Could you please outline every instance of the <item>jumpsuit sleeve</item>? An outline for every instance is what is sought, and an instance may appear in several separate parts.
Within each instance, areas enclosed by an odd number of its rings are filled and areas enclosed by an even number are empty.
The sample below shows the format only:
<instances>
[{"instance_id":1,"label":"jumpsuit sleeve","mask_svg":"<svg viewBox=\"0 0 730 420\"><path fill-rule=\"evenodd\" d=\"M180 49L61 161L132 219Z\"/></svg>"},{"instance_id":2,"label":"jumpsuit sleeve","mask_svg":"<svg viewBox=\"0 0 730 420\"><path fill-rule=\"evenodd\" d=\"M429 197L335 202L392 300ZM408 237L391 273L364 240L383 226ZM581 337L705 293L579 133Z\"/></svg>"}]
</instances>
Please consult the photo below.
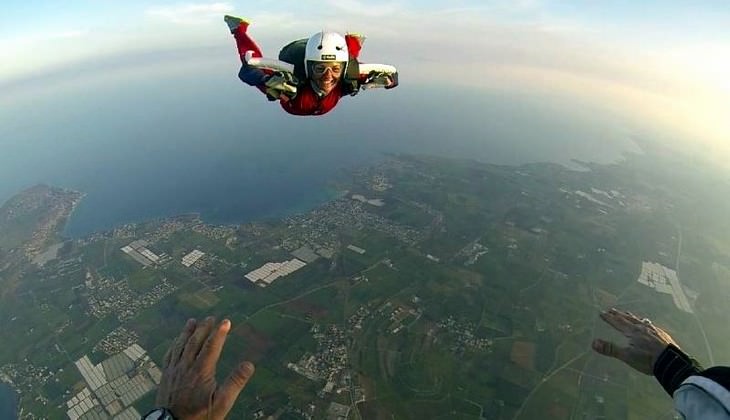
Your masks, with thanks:
<instances>
[{"instance_id":1,"label":"jumpsuit sleeve","mask_svg":"<svg viewBox=\"0 0 730 420\"><path fill-rule=\"evenodd\" d=\"M665 349L656 360L653 369L653 374L660 384L671 397L677 389L689 376L698 374L702 369L701 365L694 359L675 346L670 344Z\"/></svg>"},{"instance_id":2,"label":"jumpsuit sleeve","mask_svg":"<svg viewBox=\"0 0 730 420\"><path fill-rule=\"evenodd\" d=\"M262 87L265 83L269 76L266 72L260 69L254 68L247 65L243 64L239 72L238 76L241 81L251 86L258 87Z\"/></svg>"},{"instance_id":3,"label":"jumpsuit sleeve","mask_svg":"<svg viewBox=\"0 0 730 420\"><path fill-rule=\"evenodd\" d=\"M706 420L711 420L720 419L725 420L730 419L730 391L720 383L701 375L693 375L686 379L673 394L674 406L684 419L691 420L699 419Z\"/></svg>"}]
</instances>

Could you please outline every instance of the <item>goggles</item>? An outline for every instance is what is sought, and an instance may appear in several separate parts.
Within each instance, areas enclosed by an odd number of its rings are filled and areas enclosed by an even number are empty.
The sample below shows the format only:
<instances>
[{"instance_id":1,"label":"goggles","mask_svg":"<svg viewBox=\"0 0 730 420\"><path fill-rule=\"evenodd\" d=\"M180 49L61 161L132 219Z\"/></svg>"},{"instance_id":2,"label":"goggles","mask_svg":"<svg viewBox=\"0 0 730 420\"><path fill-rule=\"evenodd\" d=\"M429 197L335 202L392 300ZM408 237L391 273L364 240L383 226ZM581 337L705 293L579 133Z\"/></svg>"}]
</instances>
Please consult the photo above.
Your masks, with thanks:
<instances>
[{"instance_id":1,"label":"goggles","mask_svg":"<svg viewBox=\"0 0 730 420\"><path fill-rule=\"evenodd\" d=\"M341 75L344 68L344 64L339 62L319 62L321 63L316 63L312 66L312 70L313 74L319 76L324 75L328 69L332 74L332 75L337 76Z\"/></svg>"}]
</instances>

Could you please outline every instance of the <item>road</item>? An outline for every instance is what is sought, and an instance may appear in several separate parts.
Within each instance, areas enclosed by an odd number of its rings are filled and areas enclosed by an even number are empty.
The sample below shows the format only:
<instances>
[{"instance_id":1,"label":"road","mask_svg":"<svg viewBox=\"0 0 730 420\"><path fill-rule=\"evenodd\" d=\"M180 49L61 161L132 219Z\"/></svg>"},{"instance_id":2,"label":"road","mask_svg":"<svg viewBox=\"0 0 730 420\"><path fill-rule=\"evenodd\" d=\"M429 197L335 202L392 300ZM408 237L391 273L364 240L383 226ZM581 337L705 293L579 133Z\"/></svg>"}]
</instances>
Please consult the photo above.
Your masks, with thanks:
<instances>
[{"instance_id":1,"label":"road","mask_svg":"<svg viewBox=\"0 0 730 420\"><path fill-rule=\"evenodd\" d=\"M540 380L540 381L532 390L527 396L513 418L513 420L517 420L522 413L524 409L527 405L532 396L538 391L541 386L546 383L555 375L565 369L570 365L590 352L586 351L579 354L567 361L565 363L553 370L547 375Z\"/></svg>"},{"instance_id":2,"label":"road","mask_svg":"<svg viewBox=\"0 0 730 420\"><path fill-rule=\"evenodd\" d=\"M692 313L702 335L708 356L711 365L715 365L714 354L713 356L712 350L703 325L697 314L696 309ZM675 266L675 270L679 276L680 259L682 248L682 232L681 225L677 224L678 237L677 254Z\"/></svg>"}]
</instances>

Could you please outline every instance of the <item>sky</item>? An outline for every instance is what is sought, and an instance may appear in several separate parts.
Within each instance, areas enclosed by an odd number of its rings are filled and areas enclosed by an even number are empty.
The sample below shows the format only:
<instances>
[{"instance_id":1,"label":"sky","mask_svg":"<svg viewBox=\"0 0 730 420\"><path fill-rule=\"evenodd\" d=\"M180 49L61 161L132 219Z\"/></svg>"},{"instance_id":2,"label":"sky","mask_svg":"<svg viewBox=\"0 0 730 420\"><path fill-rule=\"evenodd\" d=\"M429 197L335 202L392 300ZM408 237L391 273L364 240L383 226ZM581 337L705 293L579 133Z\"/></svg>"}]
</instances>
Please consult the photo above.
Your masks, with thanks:
<instances>
[{"instance_id":1,"label":"sky","mask_svg":"<svg viewBox=\"0 0 730 420\"><path fill-rule=\"evenodd\" d=\"M675 130L679 138L730 158L730 38L730 7L726 0L685 1L669 0L621 1L501 0L410 1L406 0L305 0L215 1L209 2L80 0L56 1L4 1L0 24L0 106L11 106L17 98L39 97L57 86L102 77L112 80L133 74L154 79L173 72L198 71L204 76L206 67L232 65L233 44L222 20L224 13L245 16L252 20L251 32L272 57L286 41L307 36L321 29L364 33L368 37L362 60L397 65L403 83L450 85L467 93L481 89L502 89L565 96L602 104L609 110L626 113Z\"/></svg>"}]
</instances>

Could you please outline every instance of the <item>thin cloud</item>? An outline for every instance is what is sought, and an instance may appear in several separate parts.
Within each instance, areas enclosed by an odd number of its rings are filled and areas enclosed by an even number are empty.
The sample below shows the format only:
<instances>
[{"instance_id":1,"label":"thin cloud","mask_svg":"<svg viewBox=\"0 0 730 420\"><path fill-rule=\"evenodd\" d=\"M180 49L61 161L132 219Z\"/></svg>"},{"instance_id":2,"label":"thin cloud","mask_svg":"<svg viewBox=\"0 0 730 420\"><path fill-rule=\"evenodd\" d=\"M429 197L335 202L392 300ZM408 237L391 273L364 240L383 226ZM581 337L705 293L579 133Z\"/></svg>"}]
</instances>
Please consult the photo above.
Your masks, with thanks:
<instances>
[{"instance_id":1,"label":"thin cloud","mask_svg":"<svg viewBox=\"0 0 730 420\"><path fill-rule=\"evenodd\" d=\"M221 18L221 15L232 12L234 8L230 3L218 2L216 3L206 3L184 4L169 6L159 6L150 8L145 11L145 15L155 18L161 19L178 24L190 24L194 25L205 24Z\"/></svg>"},{"instance_id":2,"label":"thin cloud","mask_svg":"<svg viewBox=\"0 0 730 420\"><path fill-rule=\"evenodd\" d=\"M380 3L370 2L366 2L359 0L326 0L327 7L338 11L365 17L373 17L390 16L397 13L405 13L406 11L402 5L392 2L384 2Z\"/></svg>"},{"instance_id":3,"label":"thin cloud","mask_svg":"<svg viewBox=\"0 0 730 420\"><path fill-rule=\"evenodd\" d=\"M68 30L52 31L38 31L18 36L4 40L0 39L0 50L11 50L31 45L37 43L49 41L69 39L82 37L88 35L89 31L85 29L66 29Z\"/></svg>"},{"instance_id":4,"label":"thin cloud","mask_svg":"<svg viewBox=\"0 0 730 420\"><path fill-rule=\"evenodd\" d=\"M59 62L74 56L74 52L70 51L69 47L75 45L84 45L88 40L90 31L83 29L66 29L53 31L36 31L32 33L22 34L13 37L0 40L0 62L4 63L0 71L0 82L6 77L34 71L45 66L48 62Z\"/></svg>"}]
</instances>

